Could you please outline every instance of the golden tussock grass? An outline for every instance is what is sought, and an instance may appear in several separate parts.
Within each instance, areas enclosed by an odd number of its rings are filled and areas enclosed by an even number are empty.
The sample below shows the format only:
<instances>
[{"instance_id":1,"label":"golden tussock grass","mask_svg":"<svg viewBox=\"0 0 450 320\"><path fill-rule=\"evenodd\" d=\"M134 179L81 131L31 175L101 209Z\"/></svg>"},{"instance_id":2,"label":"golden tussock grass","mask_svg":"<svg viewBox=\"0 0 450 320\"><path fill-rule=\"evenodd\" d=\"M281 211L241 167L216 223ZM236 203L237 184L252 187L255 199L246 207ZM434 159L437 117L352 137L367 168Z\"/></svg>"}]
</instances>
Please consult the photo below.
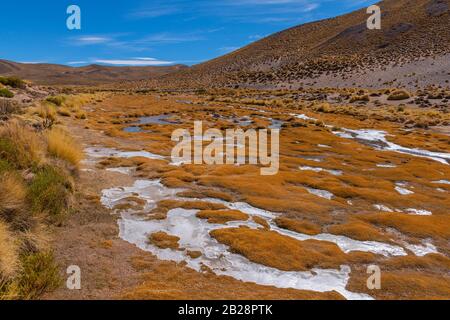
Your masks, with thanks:
<instances>
[{"instance_id":1,"label":"golden tussock grass","mask_svg":"<svg viewBox=\"0 0 450 320\"><path fill-rule=\"evenodd\" d=\"M38 135L30 128L19 123L20 122L15 120L9 122L1 127L0 128L0 154L2 158L12 164L16 167L21 169L31 167L31 166L40 164L44 159L43 144Z\"/></svg>"},{"instance_id":2,"label":"golden tussock grass","mask_svg":"<svg viewBox=\"0 0 450 320\"><path fill-rule=\"evenodd\" d=\"M9 211L15 211L23 209L25 203L26 193L24 184L21 180L16 174L12 173L5 173L0 176L0 215L5 214Z\"/></svg>"},{"instance_id":3,"label":"golden tussock grass","mask_svg":"<svg viewBox=\"0 0 450 320\"><path fill-rule=\"evenodd\" d=\"M188 210L221 210L228 209L224 205L215 203L204 202L200 201L192 201L170 200L163 200L158 202L157 206L151 213L150 218L159 219L165 219L168 211L178 208L182 208Z\"/></svg>"},{"instance_id":4,"label":"golden tussock grass","mask_svg":"<svg viewBox=\"0 0 450 320\"><path fill-rule=\"evenodd\" d=\"M343 224L338 225L334 225L328 228L329 233L339 235L343 235L356 240L365 241L376 241L385 242L390 240L389 237L383 234L374 227L369 224L359 221L350 221L350 222Z\"/></svg>"},{"instance_id":5,"label":"golden tussock grass","mask_svg":"<svg viewBox=\"0 0 450 320\"><path fill-rule=\"evenodd\" d=\"M253 262L286 271L305 271L315 267L328 268L339 268L341 264L346 261L346 256L335 243L314 240L300 241L284 236L272 231L262 230L256 230L242 227L240 228L231 228L219 229L211 231L211 235L220 242L229 246L233 252L243 255Z\"/></svg>"},{"instance_id":6,"label":"golden tussock grass","mask_svg":"<svg viewBox=\"0 0 450 320\"><path fill-rule=\"evenodd\" d=\"M387 99L390 100L404 100L409 99L411 95L408 91L398 89L400 90L395 90L391 93L389 95Z\"/></svg>"},{"instance_id":7,"label":"golden tussock grass","mask_svg":"<svg viewBox=\"0 0 450 320\"><path fill-rule=\"evenodd\" d=\"M378 299L411 300L420 300L424 299L431 300L447 300L450 295L450 276L442 274L437 275L433 274L425 274L415 271L401 270L403 271L383 271L381 281L382 290L368 290L366 283L368 275L364 272L354 273L353 271L346 289L357 292L364 292Z\"/></svg>"},{"instance_id":8,"label":"golden tussock grass","mask_svg":"<svg viewBox=\"0 0 450 320\"><path fill-rule=\"evenodd\" d=\"M418 216L414 215L409 215L402 213L378 213L376 214L371 214L358 216L359 219L372 223L379 226L390 227L394 228L405 234L422 238L433 237L431 238L440 237L446 239L450 238L450 220L447 215Z\"/></svg>"},{"instance_id":9,"label":"golden tussock grass","mask_svg":"<svg viewBox=\"0 0 450 320\"><path fill-rule=\"evenodd\" d=\"M65 107L61 107L57 109L57 110L58 115L65 117L70 117L71 113L70 114L70 110Z\"/></svg>"},{"instance_id":10,"label":"golden tussock grass","mask_svg":"<svg viewBox=\"0 0 450 320\"><path fill-rule=\"evenodd\" d=\"M170 235L164 232L155 232L157 233L149 234L148 239L149 243L153 244L158 247L162 249L179 249L179 245L178 242L180 239L179 237Z\"/></svg>"},{"instance_id":11,"label":"golden tussock grass","mask_svg":"<svg viewBox=\"0 0 450 320\"><path fill-rule=\"evenodd\" d=\"M265 219L258 216L253 216L252 218L254 222L260 225L265 229L270 229L270 227L269 223Z\"/></svg>"},{"instance_id":12,"label":"golden tussock grass","mask_svg":"<svg viewBox=\"0 0 450 320\"><path fill-rule=\"evenodd\" d=\"M15 275L19 268L19 247L16 239L10 231L6 224L0 220L0 296L2 283L4 283L10 279Z\"/></svg>"},{"instance_id":13,"label":"golden tussock grass","mask_svg":"<svg viewBox=\"0 0 450 320\"><path fill-rule=\"evenodd\" d=\"M293 231L299 233L301 233L311 235L316 235L320 233L321 232L321 228L319 226L307 221L301 221L283 217L279 217L275 219L275 223L281 228Z\"/></svg>"},{"instance_id":14,"label":"golden tussock grass","mask_svg":"<svg viewBox=\"0 0 450 320\"><path fill-rule=\"evenodd\" d=\"M201 273L173 262L158 261L150 257L139 256L141 257L134 257L132 261L135 268L146 271L142 277L138 286L128 289L120 298L135 300L176 300L183 299L187 300L198 299L202 300L207 299L219 300L228 299L234 300L237 299L250 300L261 299L274 300L293 299L314 300L325 299L340 300L344 298L336 292L316 292L303 290L285 289L259 285L253 283L243 282L227 276L218 276L210 272Z\"/></svg>"},{"instance_id":15,"label":"golden tussock grass","mask_svg":"<svg viewBox=\"0 0 450 320\"><path fill-rule=\"evenodd\" d=\"M202 256L202 253L199 251L192 251L188 250L187 252L186 250L186 254L192 258L195 259L200 258L198 257Z\"/></svg>"},{"instance_id":16,"label":"golden tussock grass","mask_svg":"<svg viewBox=\"0 0 450 320\"><path fill-rule=\"evenodd\" d=\"M80 146L67 132L60 128L55 128L47 133L48 151L51 155L62 159L67 161L76 167L78 167L80 162L83 158L84 154Z\"/></svg>"},{"instance_id":17,"label":"golden tussock grass","mask_svg":"<svg viewBox=\"0 0 450 320\"><path fill-rule=\"evenodd\" d=\"M198 212L196 216L201 219L207 219L208 223L217 224L224 224L230 221L246 221L250 218L248 215L237 210L223 210L219 211L209 210L203 210Z\"/></svg>"}]
</instances>

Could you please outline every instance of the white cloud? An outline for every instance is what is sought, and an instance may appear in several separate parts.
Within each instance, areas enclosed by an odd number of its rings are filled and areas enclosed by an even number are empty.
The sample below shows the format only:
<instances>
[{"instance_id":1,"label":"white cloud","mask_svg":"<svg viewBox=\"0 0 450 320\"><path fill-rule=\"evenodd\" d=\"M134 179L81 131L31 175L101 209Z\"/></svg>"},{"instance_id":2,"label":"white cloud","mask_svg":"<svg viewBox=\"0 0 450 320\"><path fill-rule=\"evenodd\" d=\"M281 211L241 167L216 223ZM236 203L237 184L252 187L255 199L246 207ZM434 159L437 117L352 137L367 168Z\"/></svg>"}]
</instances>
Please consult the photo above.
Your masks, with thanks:
<instances>
[{"instance_id":1,"label":"white cloud","mask_svg":"<svg viewBox=\"0 0 450 320\"><path fill-rule=\"evenodd\" d=\"M75 44L82 45L86 45L101 44L110 42L112 39L108 37L98 36L80 36L82 37L73 38L73 41L75 41Z\"/></svg>"},{"instance_id":2,"label":"white cloud","mask_svg":"<svg viewBox=\"0 0 450 320\"><path fill-rule=\"evenodd\" d=\"M174 64L174 62L155 59L155 58L134 58L130 59L96 59L91 62L95 63L122 66L161 66Z\"/></svg>"}]
</instances>

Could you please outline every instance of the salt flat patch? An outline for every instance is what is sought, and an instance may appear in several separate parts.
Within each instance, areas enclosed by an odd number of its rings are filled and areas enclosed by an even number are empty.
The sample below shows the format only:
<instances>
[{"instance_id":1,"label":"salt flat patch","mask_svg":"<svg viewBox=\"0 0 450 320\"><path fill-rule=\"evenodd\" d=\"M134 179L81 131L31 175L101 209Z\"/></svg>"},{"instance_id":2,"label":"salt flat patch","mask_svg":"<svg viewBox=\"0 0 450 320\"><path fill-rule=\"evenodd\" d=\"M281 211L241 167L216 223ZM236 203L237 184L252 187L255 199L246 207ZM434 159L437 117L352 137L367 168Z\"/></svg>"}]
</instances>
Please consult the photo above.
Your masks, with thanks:
<instances>
[{"instance_id":1,"label":"salt flat patch","mask_svg":"<svg viewBox=\"0 0 450 320\"><path fill-rule=\"evenodd\" d=\"M414 192L401 186L397 185L395 188L395 189L399 194L404 195L409 195L414 194Z\"/></svg>"},{"instance_id":2,"label":"salt flat patch","mask_svg":"<svg viewBox=\"0 0 450 320\"><path fill-rule=\"evenodd\" d=\"M198 210L174 209L169 211L165 220L155 220L147 221L124 218L119 221L120 237L146 251L150 252L162 260L167 260L179 262L183 261L192 269L201 272L202 266L206 266L217 275L226 275L242 281L273 286L280 288L292 288L300 290L310 290L320 292L325 292L334 290L340 293L347 299L372 299L369 295L350 292L346 288L351 270L348 266L342 266L340 270L326 269L315 269L305 272L287 272L255 263L240 255L229 252L228 247L213 239L209 234L212 230L223 228L223 225L211 224L195 217ZM179 238L179 246L185 250L160 249L148 242L148 235L161 231ZM195 259L187 255L186 251L200 251L202 255Z\"/></svg>"},{"instance_id":3,"label":"salt flat patch","mask_svg":"<svg viewBox=\"0 0 450 320\"><path fill-rule=\"evenodd\" d=\"M138 197L146 201L146 205L144 209L148 211L156 207L156 203L161 200L174 198L177 193L183 191L183 189L170 189L163 186L159 180L136 180L132 186L110 188L102 191L101 202L106 208L112 209L123 200L130 197Z\"/></svg>"},{"instance_id":4,"label":"salt flat patch","mask_svg":"<svg viewBox=\"0 0 450 320\"><path fill-rule=\"evenodd\" d=\"M330 192L325 190L310 188L306 188L307 191L311 194L319 197L324 198L328 200L330 200L335 196Z\"/></svg>"},{"instance_id":5,"label":"salt flat patch","mask_svg":"<svg viewBox=\"0 0 450 320\"><path fill-rule=\"evenodd\" d=\"M388 163L384 164L377 164L376 166L380 168L396 168L397 166L393 164L389 164Z\"/></svg>"},{"instance_id":6,"label":"salt flat patch","mask_svg":"<svg viewBox=\"0 0 450 320\"><path fill-rule=\"evenodd\" d=\"M312 117L307 116L304 114L298 114L290 113L292 114L288 114L291 116L298 119L309 121L317 121L317 119Z\"/></svg>"},{"instance_id":7,"label":"salt flat patch","mask_svg":"<svg viewBox=\"0 0 450 320\"><path fill-rule=\"evenodd\" d=\"M127 175L131 174L135 169L134 167L118 167L116 168L107 168L106 171L111 172L119 173Z\"/></svg>"},{"instance_id":8,"label":"salt flat patch","mask_svg":"<svg viewBox=\"0 0 450 320\"><path fill-rule=\"evenodd\" d=\"M326 169L318 167L302 166L301 166L298 168L302 171L306 171L321 172L326 172L335 176L339 176L343 174L344 173L340 170L334 170Z\"/></svg>"},{"instance_id":9,"label":"salt flat patch","mask_svg":"<svg viewBox=\"0 0 450 320\"><path fill-rule=\"evenodd\" d=\"M380 204L377 204L373 205L374 208L380 211L387 212L392 212L394 211L390 208L384 205Z\"/></svg>"},{"instance_id":10,"label":"salt flat patch","mask_svg":"<svg viewBox=\"0 0 450 320\"><path fill-rule=\"evenodd\" d=\"M431 240L427 239L422 241L422 244L415 245L413 244L405 244L405 247L411 251L417 256L421 257L432 253L438 253L437 248L433 245Z\"/></svg>"},{"instance_id":11,"label":"salt flat patch","mask_svg":"<svg viewBox=\"0 0 450 320\"><path fill-rule=\"evenodd\" d=\"M375 254L379 254L385 256L403 256L407 255L403 248L399 246L384 243L375 241L361 241L352 239L345 236L336 235L330 234L321 234L312 236L310 235L302 234L289 230L281 228L271 223L271 229L283 235L291 237L300 241L311 240L326 241L335 243L343 252L348 253L353 251L357 251L370 252Z\"/></svg>"},{"instance_id":12,"label":"salt flat patch","mask_svg":"<svg viewBox=\"0 0 450 320\"><path fill-rule=\"evenodd\" d=\"M118 222L120 229L120 237L144 250L155 254L159 259L179 262L185 261L190 268L200 271L202 265L208 266L213 272L219 275L227 275L243 281L252 282L263 285L270 285L281 288L291 288L303 290L309 290L321 292L335 290L348 299L367 299L371 296L350 292L345 288L349 278L350 268L343 265L340 270L314 269L308 272L287 272L254 263L242 256L228 251L228 247L218 242L209 235L210 231L224 227L224 225L212 224L196 217L197 210L174 209L169 211L165 220L148 220L129 211L120 211L121 217ZM273 220L279 214L251 206L243 202L233 203L218 199L208 198L198 200L214 203L221 203L231 209L239 210L251 216L258 216L267 219L271 229L283 235L291 237L300 241L312 239L336 243L345 252L356 251L367 251L388 256L406 254L401 247L373 241L358 241L346 237L327 234L311 236L294 232L277 227ZM103 205L112 209L123 200L129 197L138 197L146 201L145 211L150 211L155 208L158 201L166 199L198 201L190 198L181 198L176 196L181 190L167 188L158 181L137 180L132 186L114 188L103 190L101 200ZM166 249L161 249L148 242L148 235L158 231L162 231L180 238L179 244L181 248L192 251L200 251L202 256L195 259L189 256L186 251ZM261 227L256 223L250 221L235 221L227 223L226 227L239 227L243 226L255 229Z\"/></svg>"},{"instance_id":13,"label":"salt flat patch","mask_svg":"<svg viewBox=\"0 0 450 320\"><path fill-rule=\"evenodd\" d=\"M141 150L143 151L121 151L113 148L99 147L91 147L85 149L86 154L91 157L96 158L114 157L123 158L143 157L144 158L159 160L164 160L165 157L147 151Z\"/></svg>"},{"instance_id":14,"label":"salt flat patch","mask_svg":"<svg viewBox=\"0 0 450 320\"><path fill-rule=\"evenodd\" d=\"M427 210L419 209L409 208L405 210L408 214L415 215L423 215L427 216L432 215L432 212L431 212Z\"/></svg>"},{"instance_id":15,"label":"salt flat patch","mask_svg":"<svg viewBox=\"0 0 450 320\"><path fill-rule=\"evenodd\" d=\"M449 165L450 159L450 153L437 152L433 152L425 150L414 148L410 148L404 147L388 141L385 136L389 135L384 131L368 129L357 130L345 129L344 127L343 131L332 132L336 135L342 138L351 139L355 139L363 142L372 146L379 150L388 151L392 151L404 154L406 154L418 157L427 158L439 162L443 164Z\"/></svg>"},{"instance_id":16,"label":"salt flat patch","mask_svg":"<svg viewBox=\"0 0 450 320\"><path fill-rule=\"evenodd\" d=\"M450 181L446 180L441 180L437 181L433 181L432 183L437 184L443 184L450 185Z\"/></svg>"}]
</instances>

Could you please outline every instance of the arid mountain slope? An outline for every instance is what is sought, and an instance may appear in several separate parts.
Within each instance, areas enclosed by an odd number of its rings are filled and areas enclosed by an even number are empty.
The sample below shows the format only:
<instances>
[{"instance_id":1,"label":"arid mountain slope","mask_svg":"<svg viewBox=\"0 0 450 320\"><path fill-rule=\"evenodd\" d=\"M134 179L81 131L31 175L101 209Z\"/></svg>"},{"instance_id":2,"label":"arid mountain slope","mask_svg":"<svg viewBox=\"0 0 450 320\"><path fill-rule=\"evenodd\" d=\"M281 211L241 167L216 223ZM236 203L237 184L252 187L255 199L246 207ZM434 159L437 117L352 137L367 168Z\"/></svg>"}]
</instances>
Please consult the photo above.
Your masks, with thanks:
<instances>
[{"instance_id":1,"label":"arid mountain slope","mask_svg":"<svg viewBox=\"0 0 450 320\"><path fill-rule=\"evenodd\" d=\"M96 65L91 65L78 68L60 65L50 64L26 64L13 62L4 60L0 60L0 75L15 76L28 80L38 84L54 84L77 85L92 85L110 83L130 80L134 81L146 79L150 79L154 77L164 75L187 67L182 65L167 66L123 67L119 67Z\"/></svg>"},{"instance_id":2,"label":"arid mountain slope","mask_svg":"<svg viewBox=\"0 0 450 320\"><path fill-rule=\"evenodd\" d=\"M319 86L342 86L361 85L373 87L391 85L407 86L411 87L444 82L449 74L441 72L450 69L450 16L449 12L450 0L386 0L379 3L382 11L382 30L370 30L365 26L369 16L364 9L338 17L298 26L270 36L232 53L185 70L163 77L162 85L173 83L176 79L181 84L195 85L201 87L209 84L230 85L242 84L259 87L283 86L290 87L314 85ZM424 71L412 76L416 69ZM395 79L401 77L407 79Z\"/></svg>"}]
</instances>

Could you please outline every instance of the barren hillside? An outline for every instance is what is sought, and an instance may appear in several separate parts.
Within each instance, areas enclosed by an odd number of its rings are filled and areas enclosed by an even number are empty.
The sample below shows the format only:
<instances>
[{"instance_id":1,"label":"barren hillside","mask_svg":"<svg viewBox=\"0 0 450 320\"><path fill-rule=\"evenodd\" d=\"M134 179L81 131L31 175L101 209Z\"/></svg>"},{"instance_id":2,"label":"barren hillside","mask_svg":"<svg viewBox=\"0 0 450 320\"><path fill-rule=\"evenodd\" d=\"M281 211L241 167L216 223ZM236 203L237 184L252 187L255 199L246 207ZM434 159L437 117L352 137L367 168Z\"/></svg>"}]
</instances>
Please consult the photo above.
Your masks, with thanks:
<instances>
[{"instance_id":1,"label":"barren hillside","mask_svg":"<svg viewBox=\"0 0 450 320\"><path fill-rule=\"evenodd\" d=\"M123 67L119 67L96 65L91 65L83 67L71 67L62 65L50 64L26 64L13 62L4 60L0 60L0 75L11 76L15 76L40 84L81 85L93 85L132 80L133 81L147 79L177 71L187 67L182 65L168 66Z\"/></svg>"},{"instance_id":2,"label":"barren hillside","mask_svg":"<svg viewBox=\"0 0 450 320\"><path fill-rule=\"evenodd\" d=\"M382 87L388 85L394 85L411 87L445 83L445 79L449 78L448 72L450 61L450 27L449 0L386 0L379 3L382 10L382 30L368 30L365 23L369 16L364 9L338 17L298 26L270 36L232 53L171 75L164 76L159 85L173 84L174 80L189 86L206 86L210 84L234 86L238 84L256 87L265 87L336 86L355 86Z\"/></svg>"}]
</instances>

